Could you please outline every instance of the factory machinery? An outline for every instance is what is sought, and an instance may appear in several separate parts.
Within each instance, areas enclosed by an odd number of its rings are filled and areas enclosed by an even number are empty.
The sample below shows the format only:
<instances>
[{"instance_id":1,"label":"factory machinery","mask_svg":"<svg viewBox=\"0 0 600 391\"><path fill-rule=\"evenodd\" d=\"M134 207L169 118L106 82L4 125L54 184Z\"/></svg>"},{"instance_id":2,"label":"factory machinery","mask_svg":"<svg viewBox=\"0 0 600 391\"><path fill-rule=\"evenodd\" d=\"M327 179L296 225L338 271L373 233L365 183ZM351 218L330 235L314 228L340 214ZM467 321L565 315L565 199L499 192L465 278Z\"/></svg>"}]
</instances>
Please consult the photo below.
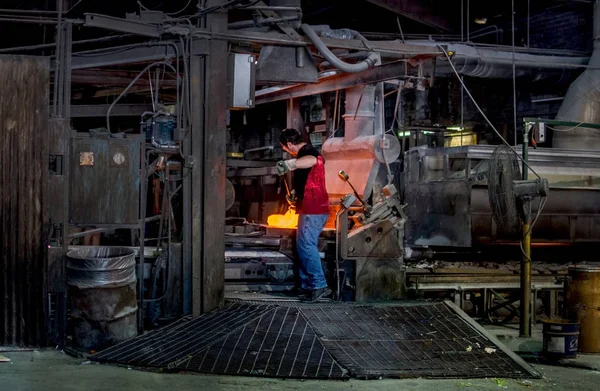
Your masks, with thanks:
<instances>
[{"instance_id":1,"label":"factory machinery","mask_svg":"<svg viewBox=\"0 0 600 391\"><path fill-rule=\"evenodd\" d=\"M311 57L304 49L263 47L257 62L252 55L236 53L230 56L230 108L252 109L256 98L269 103L269 94L282 96L297 87L265 89L254 95L254 78L265 83L314 83L324 85L322 92L345 89L344 136L328 138L322 145L331 210L329 220L319 242L324 266L335 299L360 301L401 299L408 296L451 297L467 312L494 319L510 320L517 312L519 297L509 294L520 287L520 258L531 260L534 313L556 314L563 279L569 263L596 261L585 254L586 245L600 242L599 197L600 157L595 104L599 89L600 51L596 50L590 61L591 67L572 85L556 122L527 118L524 135L525 148L515 147L515 155L526 162L522 173L535 172L547 181L550 187L523 193L533 218L531 230L533 253L528 255L520 234L503 232L488 191L490 163L496 147L478 145L447 148L416 147L403 154L397 136L384 128L384 81L400 77L393 63L380 67L394 76L383 73L364 79L336 76L319 78ZM146 281L138 293L150 323L162 317L169 308L181 308L181 297L190 297L190 287L180 283L183 256L179 242L186 230L175 217L177 198L195 162L181 150L187 127L184 108L190 102L180 102L179 91L174 109L160 106L157 95L151 112L144 113L140 120L142 137L119 136L111 132L107 114L107 131L72 136L69 166L73 176L69 197L72 201L69 224L94 230L67 235L71 239L117 228L139 229L141 238L133 238L131 244L139 243L139 253L145 254L145 262L138 263L138 272ZM279 224L250 223L242 219L227 219L225 238L225 288L228 295L241 291L286 293L295 286L295 235L293 215L291 223ZM261 177L261 184L276 182L274 163L237 161L238 169L227 175L239 188L245 185L245 177ZM382 62L378 54L371 51L367 59L356 64L334 65L345 72L363 72ZM530 132L538 145L543 145L550 125L554 126L554 148L529 149ZM303 25L303 32L327 58L331 56L310 27ZM147 240L144 236L149 218L159 222L153 238ZM162 193L162 205L156 204L160 198L155 196L151 214L147 211L148 194ZM390 167L402 160L404 168L399 182ZM227 207L234 205L234 188L227 182ZM131 188L103 186L114 181L131 184ZM138 202L143 213L127 207ZM159 61L139 74L163 65ZM424 88L424 77L418 77L418 88ZM92 194L103 193L101 205ZM157 71L154 91L160 88ZM147 248L147 241L155 241L156 247ZM269 72L271 65L282 72Z\"/></svg>"},{"instance_id":2,"label":"factory machinery","mask_svg":"<svg viewBox=\"0 0 600 391\"><path fill-rule=\"evenodd\" d=\"M396 137L382 132L381 115L377 115L383 101L383 84L355 88L346 92L345 137L331 138L323 145L322 152L326 162L326 179L331 208L330 217L321 238L322 257L331 285L339 299L364 301L376 299L397 299L405 296L405 270L403 264L403 244L405 217L398 190L393 183L378 180L380 171L389 162L395 161L400 156L400 144ZM291 227L250 225L231 227L227 235L226 266L225 277L229 291L251 290L264 292L292 290L294 286L294 264L295 232L293 221Z\"/></svg>"},{"instance_id":3,"label":"factory machinery","mask_svg":"<svg viewBox=\"0 0 600 391\"><path fill-rule=\"evenodd\" d=\"M382 85L378 84L351 88L346 91L345 136L328 139L322 149L326 162L327 185L331 203L330 221L322 236L322 258L337 299L362 301L403 298L408 296L431 297L450 297L471 314L501 322L509 321L518 315L521 259L523 255L522 233L507 232L503 227L488 191L491 160L498 146L478 145L442 148L416 147L403 155L404 167L400 188L391 183L387 167L401 155L397 139L382 131L380 107ZM569 264L592 262L588 246L600 242L599 203L600 153L567 143L564 139L573 126L597 144L594 118L585 118L585 102L579 102L578 112L563 114L562 121L524 119L526 148L517 145L512 153L523 169L517 173L519 180L524 172L541 176L531 194L526 194L515 202L527 201L529 217L532 253L526 256L532 267L531 283L534 321L537 315L559 314L564 280ZM293 289L294 230L287 228L256 226L249 236L242 233L227 237L226 268L227 289L231 292L248 291L269 292ZM542 148L548 140L547 129L554 129L554 145L561 148ZM568 96L564 104L572 109L573 98Z\"/></svg>"}]
</instances>

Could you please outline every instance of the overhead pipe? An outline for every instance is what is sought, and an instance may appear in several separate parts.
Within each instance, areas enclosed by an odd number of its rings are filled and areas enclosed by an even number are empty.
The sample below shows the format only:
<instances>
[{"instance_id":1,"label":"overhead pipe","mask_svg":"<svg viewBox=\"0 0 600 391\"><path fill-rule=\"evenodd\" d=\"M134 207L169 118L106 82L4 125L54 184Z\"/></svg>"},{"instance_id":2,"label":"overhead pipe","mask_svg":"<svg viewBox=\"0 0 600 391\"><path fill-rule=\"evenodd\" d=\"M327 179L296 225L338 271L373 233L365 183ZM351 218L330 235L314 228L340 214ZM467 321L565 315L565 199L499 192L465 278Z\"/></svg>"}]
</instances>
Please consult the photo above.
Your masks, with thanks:
<instances>
[{"instance_id":1,"label":"overhead pipe","mask_svg":"<svg viewBox=\"0 0 600 391\"><path fill-rule=\"evenodd\" d=\"M448 52L454 52L452 60L459 73L466 76L482 78L512 78L513 52L479 48L464 44L441 44L445 46ZM538 55L523 53L515 53L514 63L517 67L517 77L548 71L541 70L558 70L562 71L583 69L589 66L589 57L564 57L549 55ZM437 74L453 74L451 67L442 61L437 61L436 68ZM427 41L413 41L408 43L423 46L437 46L441 43Z\"/></svg>"},{"instance_id":2,"label":"overhead pipe","mask_svg":"<svg viewBox=\"0 0 600 391\"><path fill-rule=\"evenodd\" d=\"M16 9L0 9L0 12L3 13L25 14L36 14L34 15L42 14L40 15L49 14L59 14L59 11L47 10L36 10Z\"/></svg>"},{"instance_id":3,"label":"overhead pipe","mask_svg":"<svg viewBox=\"0 0 600 391\"><path fill-rule=\"evenodd\" d=\"M333 53L329 49L310 26L306 24L302 24L301 29L304 33L323 56L330 63L335 67L340 70L347 73L358 73L374 67L379 60L379 55L372 51L365 60L355 64L350 64L341 60Z\"/></svg>"},{"instance_id":4,"label":"overhead pipe","mask_svg":"<svg viewBox=\"0 0 600 391\"><path fill-rule=\"evenodd\" d=\"M300 14L295 16L289 16L278 18L258 18L251 20L235 22L228 24L228 29L231 30L256 27L263 27L281 23L287 23L302 20L302 15Z\"/></svg>"},{"instance_id":5,"label":"overhead pipe","mask_svg":"<svg viewBox=\"0 0 600 391\"><path fill-rule=\"evenodd\" d=\"M302 14L302 9L299 7L277 6L247 6L249 7L245 7L237 9L235 10L241 10L245 11L249 10L268 11L285 11L294 12Z\"/></svg>"},{"instance_id":6,"label":"overhead pipe","mask_svg":"<svg viewBox=\"0 0 600 391\"><path fill-rule=\"evenodd\" d=\"M302 22L302 0L269 0L268 5L273 12L277 8L277 12L280 16L285 17L292 17L296 15L299 16L298 20L291 22L294 29L298 29ZM290 8L290 10L283 10L286 8ZM263 5L262 4L257 6L259 7Z\"/></svg>"}]
</instances>

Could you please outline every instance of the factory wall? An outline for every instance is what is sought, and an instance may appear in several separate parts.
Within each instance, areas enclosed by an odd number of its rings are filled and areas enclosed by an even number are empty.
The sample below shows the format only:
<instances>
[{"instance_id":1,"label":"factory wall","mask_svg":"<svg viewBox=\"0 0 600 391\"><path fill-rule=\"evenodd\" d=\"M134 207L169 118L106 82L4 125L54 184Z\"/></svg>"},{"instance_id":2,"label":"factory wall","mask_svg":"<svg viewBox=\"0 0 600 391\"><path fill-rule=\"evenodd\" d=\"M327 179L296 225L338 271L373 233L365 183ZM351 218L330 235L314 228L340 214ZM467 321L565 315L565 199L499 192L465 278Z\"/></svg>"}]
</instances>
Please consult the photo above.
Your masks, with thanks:
<instances>
[{"instance_id":1,"label":"factory wall","mask_svg":"<svg viewBox=\"0 0 600 391\"><path fill-rule=\"evenodd\" d=\"M569 2L566 3L557 6L551 7L541 12L533 14L530 19L530 46L534 48L570 50L575 51L591 51L593 42L592 37L593 31L591 4ZM526 34L526 20L521 20L520 27L520 41L523 45L523 35Z\"/></svg>"}]
</instances>

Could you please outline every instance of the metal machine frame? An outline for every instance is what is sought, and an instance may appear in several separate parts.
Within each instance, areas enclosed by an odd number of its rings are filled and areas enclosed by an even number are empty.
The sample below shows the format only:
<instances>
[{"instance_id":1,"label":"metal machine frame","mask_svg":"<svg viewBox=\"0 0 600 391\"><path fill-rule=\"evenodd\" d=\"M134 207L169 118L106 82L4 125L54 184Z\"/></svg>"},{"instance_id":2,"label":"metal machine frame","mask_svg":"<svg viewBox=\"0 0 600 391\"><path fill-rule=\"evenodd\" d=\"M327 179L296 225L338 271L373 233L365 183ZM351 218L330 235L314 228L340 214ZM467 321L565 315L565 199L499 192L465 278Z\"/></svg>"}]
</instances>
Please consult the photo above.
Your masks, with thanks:
<instances>
[{"instance_id":1,"label":"metal machine frame","mask_svg":"<svg viewBox=\"0 0 600 391\"><path fill-rule=\"evenodd\" d=\"M498 244L514 242L514 238L502 237L492 218L484 175L485 169L481 162L489 160L494 150L494 146L472 146L445 148L414 148L405 154L405 197L408 218L406 241L408 247L469 247L480 244ZM600 206L597 201L600 197L600 152L551 149L540 149L529 150L529 165L542 176L550 178L550 192L545 208L541 213L533 235L534 245L539 242L561 244L600 242ZM583 178L578 181L565 182L555 179L568 176ZM569 202L565 212L565 202L567 198Z\"/></svg>"}]
</instances>

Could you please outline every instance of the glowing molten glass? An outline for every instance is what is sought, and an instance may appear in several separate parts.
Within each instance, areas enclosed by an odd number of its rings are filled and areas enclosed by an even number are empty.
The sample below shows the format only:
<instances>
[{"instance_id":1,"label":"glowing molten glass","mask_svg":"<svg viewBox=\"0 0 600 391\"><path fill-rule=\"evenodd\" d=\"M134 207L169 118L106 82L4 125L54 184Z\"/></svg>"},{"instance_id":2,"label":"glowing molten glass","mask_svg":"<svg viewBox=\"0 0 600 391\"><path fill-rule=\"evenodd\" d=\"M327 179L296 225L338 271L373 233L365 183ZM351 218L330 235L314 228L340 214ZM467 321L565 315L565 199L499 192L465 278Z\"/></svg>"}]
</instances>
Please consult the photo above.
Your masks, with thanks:
<instances>
[{"instance_id":1,"label":"glowing molten glass","mask_svg":"<svg viewBox=\"0 0 600 391\"><path fill-rule=\"evenodd\" d=\"M293 209L289 209L285 215L278 214L270 215L268 218L268 226L280 228L297 228L298 222L298 216Z\"/></svg>"}]
</instances>

